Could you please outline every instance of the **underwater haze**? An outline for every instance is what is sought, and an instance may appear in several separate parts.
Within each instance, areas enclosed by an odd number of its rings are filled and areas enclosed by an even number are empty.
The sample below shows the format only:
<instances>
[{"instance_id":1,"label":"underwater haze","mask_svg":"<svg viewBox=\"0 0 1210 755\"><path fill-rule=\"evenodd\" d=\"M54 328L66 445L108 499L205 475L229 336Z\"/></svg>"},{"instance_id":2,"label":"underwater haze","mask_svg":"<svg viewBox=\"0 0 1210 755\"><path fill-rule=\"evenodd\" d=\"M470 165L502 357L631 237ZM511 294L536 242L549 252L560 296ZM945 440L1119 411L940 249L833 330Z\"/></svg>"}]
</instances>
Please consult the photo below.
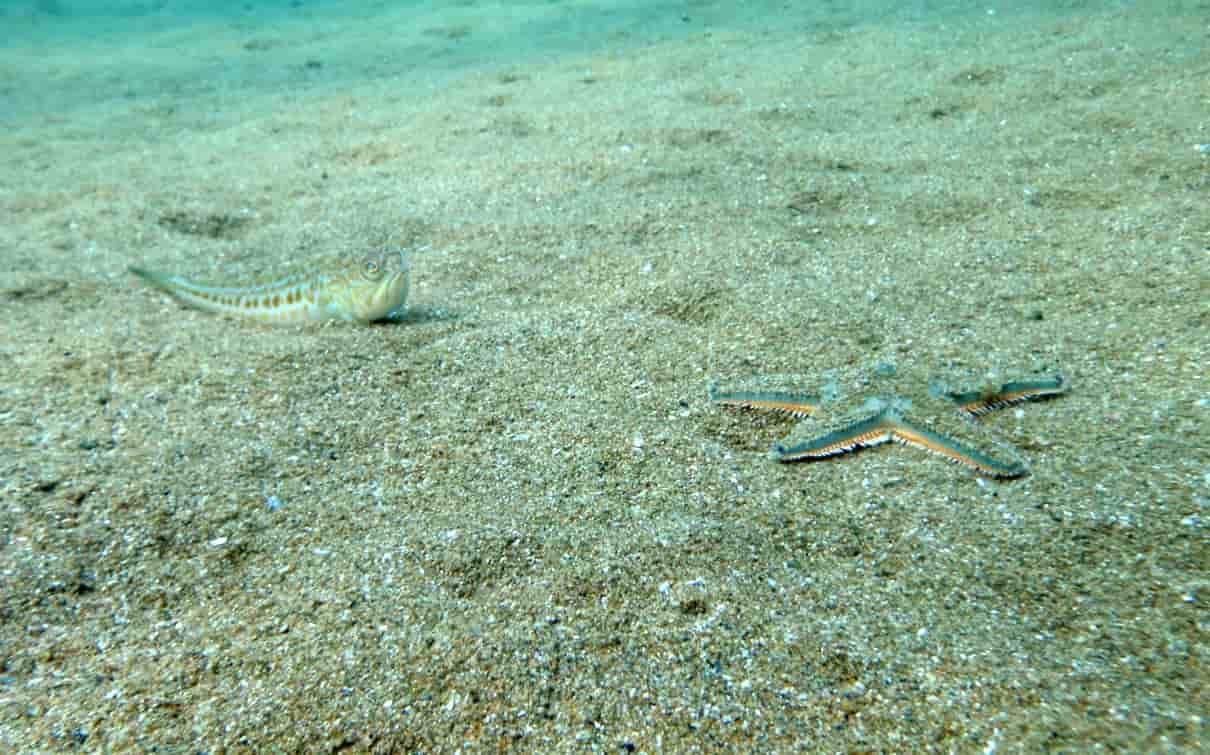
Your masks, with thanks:
<instances>
[{"instance_id":1,"label":"underwater haze","mask_svg":"<svg viewBox=\"0 0 1210 755\"><path fill-rule=\"evenodd\" d=\"M150 100L253 96L258 92L334 88L369 79L392 79L418 86L438 86L450 76L478 69L543 62L592 53L620 54L645 45L718 33L841 32L861 25L940 23L973 15L1063 13L1106 5L1095 2L972 3L968 2L787 2L783 0L744 2L613 2L504 0L496 2L340 2L336 0L290 0L286 2L153 2L61 0L3 0L0 11L0 118L51 114L66 115L77 108L121 100L133 105Z\"/></svg>"},{"instance_id":2,"label":"underwater haze","mask_svg":"<svg viewBox=\"0 0 1210 755\"><path fill-rule=\"evenodd\" d=\"M1210 382L1210 30L1206 0L726 1L459 0L455 2L0 0L0 752L1210 752Z\"/></svg>"}]
</instances>

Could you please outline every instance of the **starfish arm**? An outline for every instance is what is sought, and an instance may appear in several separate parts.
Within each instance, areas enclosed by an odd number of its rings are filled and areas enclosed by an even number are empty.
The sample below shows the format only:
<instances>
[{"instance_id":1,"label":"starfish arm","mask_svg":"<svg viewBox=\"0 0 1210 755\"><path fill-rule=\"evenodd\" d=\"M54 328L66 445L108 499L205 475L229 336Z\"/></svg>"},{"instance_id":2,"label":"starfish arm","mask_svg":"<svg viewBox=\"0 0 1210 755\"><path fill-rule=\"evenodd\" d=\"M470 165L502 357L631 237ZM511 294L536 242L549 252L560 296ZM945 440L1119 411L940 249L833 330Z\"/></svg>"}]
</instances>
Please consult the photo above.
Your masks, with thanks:
<instances>
[{"instance_id":1,"label":"starfish arm","mask_svg":"<svg viewBox=\"0 0 1210 755\"><path fill-rule=\"evenodd\" d=\"M1005 463L963 445L953 439L918 426L902 418L896 418L888 421L893 438L900 443L929 451L970 467L977 473L988 477L1004 479L1021 477L1026 474L1026 467L1019 462Z\"/></svg>"},{"instance_id":2,"label":"starfish arm","mask_svg":"<svg viewBox=\"0 0 1210 755\"><path fill-rule=\"evenodd\" d=\"M888 411L884 409L874 415L832 432L790 447L779 444L773 448L777 461L788 462L803 460L817 460L883 444L893 439L895 424L889 419Z\"/></svg>"},{"instance_id":3,"label":"starfish arm","mask_svg":"<svg viewBox=\"0 0 1210 755\"><path fill-rule=\"evenodd\" d=\"M1034 381L1016 381L1003 384L999 389L991 393L976 391L962 393L956 392L947 393L947 397L957 405L961 411L971 416L980 416L1016 403L1047 398L1062 394L1065 390L1063 377L1057 376L1051 379Z\"/></svg>"},{"instance_id":4,"label":"starfish arm","mask_svg":"<svg viewBox=\"0 0 1210 755\"><path fill-rule=\"evenodd\" d=\"M818 410L821 404L819 397L803 394L796 394L776 392L718 392L711 387L710 400L716 403L744 408L773 410L801 418L809 416Z\"/></svg>"}]
</instances>

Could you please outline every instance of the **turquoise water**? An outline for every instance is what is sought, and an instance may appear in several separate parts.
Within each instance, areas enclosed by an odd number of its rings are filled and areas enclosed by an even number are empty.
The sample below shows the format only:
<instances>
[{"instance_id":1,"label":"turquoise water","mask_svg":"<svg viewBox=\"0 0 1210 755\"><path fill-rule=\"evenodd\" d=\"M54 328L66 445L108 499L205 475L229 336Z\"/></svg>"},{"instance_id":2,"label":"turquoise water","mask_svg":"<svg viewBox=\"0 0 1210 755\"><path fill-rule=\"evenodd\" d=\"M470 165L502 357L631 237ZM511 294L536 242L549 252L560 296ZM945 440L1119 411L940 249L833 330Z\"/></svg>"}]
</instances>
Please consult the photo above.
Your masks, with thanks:
<instances>
[{"instance_id":1,"label":"turquoise water","mask_svg":"<svg viewBox=\"0 0 1210 755\"><path fill-rule=\"evenodd\" d=\"M78 0L8 0L0 4L0 120L66 116L83 107L188 97L239 97L260 92L299 92L370 79L397 78L404 85L437 86L448 76L513 65L557 61L605 51L618 54L665 41L742 31L775 34L839 31L866 24L911 25L964 17L1106 7L1104 2L898 2L879 0L848 2L792 2L788 0L645 2L638 0L603 2L544 0L452 0L425 2L341 2L334 0L126 0L109 2Z\"/></svg>"}]
</instances>

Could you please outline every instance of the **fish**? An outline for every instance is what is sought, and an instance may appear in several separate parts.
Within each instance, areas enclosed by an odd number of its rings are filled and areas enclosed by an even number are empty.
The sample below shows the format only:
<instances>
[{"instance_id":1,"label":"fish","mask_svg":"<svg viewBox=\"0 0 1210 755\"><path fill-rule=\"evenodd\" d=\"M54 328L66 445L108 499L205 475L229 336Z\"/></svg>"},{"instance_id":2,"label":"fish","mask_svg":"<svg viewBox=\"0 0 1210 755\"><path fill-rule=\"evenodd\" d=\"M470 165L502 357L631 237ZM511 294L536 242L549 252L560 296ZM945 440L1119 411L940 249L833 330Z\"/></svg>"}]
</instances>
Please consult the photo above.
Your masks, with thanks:
<instances>
[{"instance_id":1,"label":"fish","mask_svg":"<svg viewBox=\"0 0 1210 755\"><path fill-rule=\"evenodd\" d=\"M388 318L402 311L405 305L410 285L410 266L404 249L390 248L363 256L342 256L273 282L241 286L214 286L197 283L180 276L151 271L137 266L130 267L128 271L156 289L163 291L186 305L208 312L278 324L339 320L363 324Z\"/></svg>"}]
</instances>

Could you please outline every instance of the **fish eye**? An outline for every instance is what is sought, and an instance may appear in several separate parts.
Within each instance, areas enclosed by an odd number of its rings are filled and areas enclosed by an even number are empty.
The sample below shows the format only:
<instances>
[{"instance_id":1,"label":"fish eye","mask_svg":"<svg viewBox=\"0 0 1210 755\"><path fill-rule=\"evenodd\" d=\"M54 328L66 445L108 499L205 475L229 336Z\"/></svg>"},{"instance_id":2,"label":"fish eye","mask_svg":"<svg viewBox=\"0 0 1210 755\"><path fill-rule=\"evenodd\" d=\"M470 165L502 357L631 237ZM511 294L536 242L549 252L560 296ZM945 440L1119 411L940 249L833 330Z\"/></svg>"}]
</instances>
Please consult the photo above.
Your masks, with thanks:
<instances>
[{"instance_id":1,"label":"fish eye","mask_svg":"<svg viewBox=\"0 0 1210 755\"><path fill-rule=\"evenodd\" d=\"M369 258L365 260L363 267L363 272L366 277L372 279L380 276L382 268L378 260L373 258Z\"/></svg>"}]
</instances>

